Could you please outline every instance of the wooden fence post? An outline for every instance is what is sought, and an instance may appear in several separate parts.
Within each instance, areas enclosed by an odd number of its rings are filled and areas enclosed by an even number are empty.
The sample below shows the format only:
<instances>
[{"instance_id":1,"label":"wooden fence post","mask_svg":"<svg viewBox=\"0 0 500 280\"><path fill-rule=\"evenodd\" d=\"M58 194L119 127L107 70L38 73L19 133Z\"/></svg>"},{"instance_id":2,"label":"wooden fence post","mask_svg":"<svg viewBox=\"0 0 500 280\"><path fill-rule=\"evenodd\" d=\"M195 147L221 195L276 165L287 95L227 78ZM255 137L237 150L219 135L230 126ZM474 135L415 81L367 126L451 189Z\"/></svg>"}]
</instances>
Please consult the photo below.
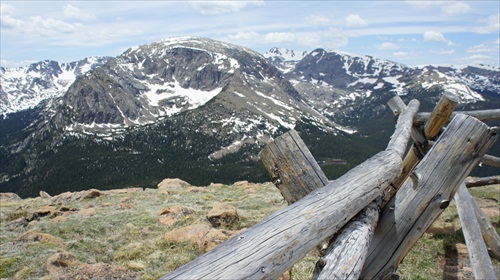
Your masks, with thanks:
<instances>
[{"instance_id":1,"label":"wooden fence post","mask_svg":"<svg viewBox=\"0 0 500 280\"><path fill-rule=\"evenodd\" d=\"M361 273L368 251L369 246L372 239L375 228L379 219L379 210L383 200L380 196L378 199L366 207L337 234L332 240L323 257L317 262L312 279L357 279ZM403 159L411 132L413 119L417 112L420 104L417 100L412 100L407 107L403 108L397 122L396 131L391 138L386 150L394 150Z\"/></svg>"},{"instance_id":2,"label":"wooden fence post","mask_svg":"<svg viewBox=\"0 0 500 280\"><path fill-rule=\"evenodd\" d=\"M493 144L496 139L496 133L483 123L474 118L458 113L444 132L382 212L361 277L365 279L374 279L387 277L394 274L399 264L407 253L420 237L447 206L458 188L465 178L486 152Z\"/></svg>"},{"instance_id":3,"label":"wooden fence post","mask_svg":"<svg viewBox=\"0 0 500 280\"><path fill-rule=\"evenodd\" d=\"M242 233L228 240L214 249L185 265L162 277L161 279L179 279L246 278L269 279L277 278L324 240L335 233L364 208L370 203L383 194L389 185L401 172L402 157L409 138L410 128L416 109L411 117L403 119L402 123L409 123L410 127L398 126L387 149L379 153L351 170L333 182L312 192L286 208L272 214ZM419 104L417 100L413 104Z\"/></svg>"},{"instance_id":4,"label":"wooden fence post","mask_svg":"<svg viewBox=\"0 0 500 280\"><path fill-rule=\"evenodd\" d=\"M496 275L486 246L483 240L479 224L475 214L472 210L473 208L472 199L464 183L462 183L458 189L454 197L462 227L462 231L464 236L469 254L469 258L475 279L496 279Z\"/></svg>"},{"instance_id":5,"label":"wooden fence post","mask_svg":"<svg viewBox=\"0 0 500 280\"><path fill-rule=\"evenodd\" d=\"M475 215L479 224L483 239L488 248L488 251L492 257L500 261L500 237L486 215L481 209L476 201L471 197L472 204L474 208Z\"/></svg>"},{"instance_id":6,"label":"wooden fence post","mask_svg":"<svg viewBox=\"0 0 500 280\"><path fill-rule=\"evenodd\" d=\"M450 117L450 119L454 118L457 114L463 114L471 116L477 119L482 121L499 120L500 118L500 109L494 109L490 110L486 110L464 111L457 111L452 113ZM426 112L420 112L422 113L418 113L414 120L414 125L421 125L425 123L429 118L431 114L432 113Z\"/></svg>"},{"instance_id":7,"label":"wooden fence post","mask_svg":"<svg viewBox=\"0 0 500 280\"><path fill-rule=\"evenodd\" d=\"M259 157L272 178L273 182L280 191L282 195L289 204L294 203L316 189L327 185L329 182L327 178L303 141L295 130L291 130L270 143L260 152Z\"/></svg>"}]
</instances>

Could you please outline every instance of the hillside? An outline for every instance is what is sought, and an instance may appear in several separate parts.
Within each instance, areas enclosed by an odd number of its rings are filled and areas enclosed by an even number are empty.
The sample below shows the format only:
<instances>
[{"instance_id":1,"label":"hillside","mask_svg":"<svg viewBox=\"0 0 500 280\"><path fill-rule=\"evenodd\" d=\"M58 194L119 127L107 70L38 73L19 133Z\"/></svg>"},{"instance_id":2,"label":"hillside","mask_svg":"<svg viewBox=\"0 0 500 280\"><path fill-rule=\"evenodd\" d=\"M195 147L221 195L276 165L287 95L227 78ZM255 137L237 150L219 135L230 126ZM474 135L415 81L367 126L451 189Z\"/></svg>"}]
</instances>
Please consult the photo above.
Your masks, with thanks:
<instances>
[{"instance_id":1,"label":"hillside","mask_svg":"<svg viewBox=\"0 0 500 280\"><path fill-rule=\"evenodd\" d=\"M287 206L278 190L270 183L257 184L245 182L237 182L231 185L213 184L206 187L196 187L177 179L168 179L159 184L158 188L145 189L139 188L117 189L105 191L93 190L62 194L50 197L47 193L41 193L41 197L22 199L13 194L0 194L0 246L2 253L0 257L0 277L10 279L73 279L77 276L81 279L112 277L120 277L128 279L156 279L218 245L225 240L251 226L269 214ZM463 279L471 276L463 238L453 202L406 257L398 271L403 279ZM500 231L499 191L500 185L471 189L471 192L495 226ZM310 279L317 258L314 254L310 254L292 269L292 279ZM495 265L500 272L500 265L495 260Z\"/></svg>"}]
</instances>

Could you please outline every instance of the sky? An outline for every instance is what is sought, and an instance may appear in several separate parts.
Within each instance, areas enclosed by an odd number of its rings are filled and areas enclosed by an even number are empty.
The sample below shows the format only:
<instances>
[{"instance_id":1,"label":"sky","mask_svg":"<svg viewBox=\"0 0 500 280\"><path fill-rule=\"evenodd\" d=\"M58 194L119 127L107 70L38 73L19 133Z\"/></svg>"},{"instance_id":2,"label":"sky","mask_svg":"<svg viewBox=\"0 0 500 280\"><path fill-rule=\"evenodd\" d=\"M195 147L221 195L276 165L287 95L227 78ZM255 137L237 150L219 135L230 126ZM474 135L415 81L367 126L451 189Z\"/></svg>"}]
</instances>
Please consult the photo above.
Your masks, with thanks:
<instances>
[{"instance_id":1,"label":"sky","mask_svg":"<svg viewBox=\"0 0 500 280\"><path fill-rule=\"evenodd\" d=\"M320 48L385 59L411 66L424 65L483 65L500 66L500 1L351 1L286 1L270 0L240 1L76 1L15 1L1 0L0 63L2 67L17 67L48 59L63 62L72 62L91 56L117 56L129 48L171 37L184 36L199 36L244 46L264 54L274 46L299 51L310 51Z\"/></svg>"}]
</instances>

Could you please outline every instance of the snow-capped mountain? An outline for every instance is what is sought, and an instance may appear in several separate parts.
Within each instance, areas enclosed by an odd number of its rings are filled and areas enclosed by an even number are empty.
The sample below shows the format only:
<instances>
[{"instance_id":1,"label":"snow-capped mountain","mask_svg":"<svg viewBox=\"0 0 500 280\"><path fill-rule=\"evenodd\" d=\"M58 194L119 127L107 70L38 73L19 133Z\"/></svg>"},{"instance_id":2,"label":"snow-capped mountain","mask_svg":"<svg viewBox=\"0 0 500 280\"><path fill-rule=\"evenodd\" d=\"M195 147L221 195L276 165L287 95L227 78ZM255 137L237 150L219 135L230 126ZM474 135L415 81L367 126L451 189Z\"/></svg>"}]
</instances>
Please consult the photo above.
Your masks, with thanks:
<instances>
[{"instance_id":1,"label":"snow-capped mountain","mask_svg":"<svg viewBox=\"0 0 500 280\"><path fill-rule=\"evenodd\" d=\"M285 73L293 69L296 64L305 57L309 53L306 51L297 51L281 48L276 48L276 47L263 54L269 62L276 66L280 70Z\"/></svg>"},{"instance_id":2,"label":"snow-capped mountain","mask_svg":"<svg viewBox=\"0 0 500 280\"><path fill-rule=\"evenodd\" d=\"M499 77L499 69L492 68L464 67L460 68L427 66L419 67L409 67L402 64L365 55L357 55L322 49L315 49L306 55L298 62L292 58L288 63L294 66L283 71L286 77L310 105L324 115L336 120L346 117L357 119L364 114L366 116L367 104L381 104L374 101L384 95L398 95L403 96L424 90L438 89L440 91L451 91L458 95L462 104L485 101L485 96L499 97L500 82ZM273 49L270 53L275 54L269 56L269 61L280 67L288 61L288 54L294 51ZM373 111L367 114L374 115Z\"/></svg>"},{"instance_id":3,"label":"snow-capped mountain","mask_svg":"<svg viewBox=\"0 0 500 280\"><path fill-rule=\"evenodd\" d=\"M464 104L491 107L499 98L498 70L473 67L449 68L427 66L414 68L386 60L319 49L303 52L274 48L263 55L244 47L199 37L181 37L168 39L131 48L115 58L91 58L70 64L46 61L15 69L1 69L0 120L0 191L9 190L28 196L37 194L39 186L50 193L94 187L105 188L152 184L166 177L190 178L193 184L207 184L211 181L228 182L244 179L255 180L268 180L257 160L257 154L265 144L289 129L297 129L317 158L350 158L346 168L359 162L385 145L393 126L391 119L377 122L381 114L387 114L386 101L396 94L419 99L423 105L433 106L444 89L458 94ZM330 169L335 175L341 171Z\"/></svg>"},{"instance_id":4,"label":"snow-capped mountain","mask_svg":"<svg viewBox=\"0 0 500 280\"><path fill-rule=\"evenodd\" d=\"M79 61L68 63L61 63L49 60L34 63L24 67L14 68L6 68L0 67L0 115L3 115L28 109L34 107L44 100L62 96L68 89L71 84L79 77L85 74L91 70L106 63L109 57L89 57Z\"/></svg>"},{"instance_id":5,"label":"snow-capped mountain","mask_svg":"<svg viewBox=\"0 0 500 280\"><path fill-rule=\"evenodd\" d=\"M313 120L320 125L346 130L305 105L296 91L277 69L268 64L262 55L246 48L208 39L192 37L184 37L165 40L129 49L121 55L111 60L105 65L76 80L64 96L58 117L66 131L81 132L117 133L129 127L147 125L186 111L196 110L205 114L206 124L198 128L210 134L213 129L211 124L222 124L230 129L224 134L245 133L246 137L256 140L274 133L282 126L290 129L302 118Z\"/></svg>"}]
</instances>

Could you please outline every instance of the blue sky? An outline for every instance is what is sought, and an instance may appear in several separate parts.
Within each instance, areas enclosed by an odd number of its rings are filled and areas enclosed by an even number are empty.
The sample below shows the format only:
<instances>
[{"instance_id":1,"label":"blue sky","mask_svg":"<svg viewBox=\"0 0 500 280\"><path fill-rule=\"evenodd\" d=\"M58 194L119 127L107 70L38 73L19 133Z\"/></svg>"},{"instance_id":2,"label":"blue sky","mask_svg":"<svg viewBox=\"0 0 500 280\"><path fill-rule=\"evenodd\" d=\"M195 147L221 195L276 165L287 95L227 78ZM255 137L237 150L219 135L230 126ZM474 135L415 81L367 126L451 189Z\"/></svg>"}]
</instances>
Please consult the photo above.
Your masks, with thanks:
<instances>
[{"instance_id":1,"label":"blue sky","mask_svg":"<svg viewBox=\"0 0 500 280\"><path fill-rule=\"evenodd\" d=\"M479 64L499 66L500 41L499 37L500 1L178 1L15 1L1 0L0 56L2 67L15 67L47 59L63 62L71 62L90 56L117 56L130 47L144 44L175 36L199 36L241 45L263 53L274 47L310 51L318 47L357 54L365 54L402 63L411 66L430 64L448 65Z\"/></svg>"}]
</instances>

